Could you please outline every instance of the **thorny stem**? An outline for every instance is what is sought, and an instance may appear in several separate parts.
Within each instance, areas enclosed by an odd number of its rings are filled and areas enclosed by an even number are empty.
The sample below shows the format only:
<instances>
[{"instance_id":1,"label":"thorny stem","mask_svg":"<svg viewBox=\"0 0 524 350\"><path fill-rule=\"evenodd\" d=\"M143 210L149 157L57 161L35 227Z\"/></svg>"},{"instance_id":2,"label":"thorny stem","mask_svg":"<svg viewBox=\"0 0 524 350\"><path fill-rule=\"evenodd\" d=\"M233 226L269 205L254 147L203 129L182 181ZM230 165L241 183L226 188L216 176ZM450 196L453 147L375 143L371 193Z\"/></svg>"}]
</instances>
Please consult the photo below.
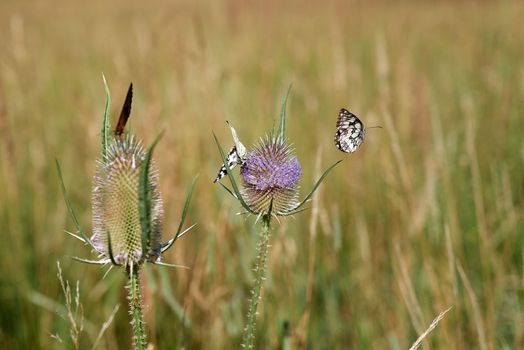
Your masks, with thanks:
<instances>
[{"instance_id":1,"label":"thorny stem","mask_svg":"<svg viewBox=\"0 0 524 350\"><path fill-rule=\"evenodd\" d=\"M135 349L140 350L146 350L146 338L143 319L142 306L142 296L140 287L139 270L137 266L130 265L132 266L128 268L128 275L129 279L128 284L128 292L129 312L131 316L131 322L133 330L133 341Z\"/></svg>"},{"instance_id":2,"label":"thorny stem","mask_svg":"<svg viewBox=\"0 0 524 350\"><path fill-rule=\"evenodd\" d=\"M251 291L251 298L249 304L249 309L247 317L247 322L243 336L242 347L248 349L253 349L253 345L255 337L257 308L261 297L262 284L265 279L266 269L268 257L269 246L269 242L271 234L270 228L271 214L267 214L262 217L262 228L257 247L257 256L254 269L255 277L254 285Z\"/></svg>"}]
</instances>

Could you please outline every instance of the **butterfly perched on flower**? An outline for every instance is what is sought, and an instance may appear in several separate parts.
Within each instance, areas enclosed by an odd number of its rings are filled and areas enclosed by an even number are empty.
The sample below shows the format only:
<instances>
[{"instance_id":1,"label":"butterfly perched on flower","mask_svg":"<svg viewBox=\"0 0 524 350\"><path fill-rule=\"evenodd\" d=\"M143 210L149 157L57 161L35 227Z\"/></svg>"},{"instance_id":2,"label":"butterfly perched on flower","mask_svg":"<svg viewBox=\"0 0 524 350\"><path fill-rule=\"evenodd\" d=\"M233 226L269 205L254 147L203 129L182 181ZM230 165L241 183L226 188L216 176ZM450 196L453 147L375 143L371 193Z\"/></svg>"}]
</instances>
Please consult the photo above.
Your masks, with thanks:
<instances>
[{"instance_id":1,"label":"butterfly perched on flower","mask_svg":"<svg viewBox=\"0 0 524 350\"><path fill-rule=\"evenodd\" d=\"M246 159L247 155L247 151L245 147L239 140L236 133L235 129L230 125L228 121L226 121L230 127L232 135L234 140L234 144L227 156L227 164L230 170L234 168L237 165L243 165ZM225 164L223 164L213 182L215 183L227 175L227 172Z\"/></svg>"},{"instance_id":2,"label":"butterfly perched on flower","mask_svg":"<svg viewBox=\"0 0 524 350\"><path fill-rule=\"evenodd\" d=\"M336 126L336 131L334 141L337 148L343 152L350 153L355 152L362 143L365 135L365 130L362 122L358 117L344 108L342 108L339 113Z\"/></svg>"}]
</instances>

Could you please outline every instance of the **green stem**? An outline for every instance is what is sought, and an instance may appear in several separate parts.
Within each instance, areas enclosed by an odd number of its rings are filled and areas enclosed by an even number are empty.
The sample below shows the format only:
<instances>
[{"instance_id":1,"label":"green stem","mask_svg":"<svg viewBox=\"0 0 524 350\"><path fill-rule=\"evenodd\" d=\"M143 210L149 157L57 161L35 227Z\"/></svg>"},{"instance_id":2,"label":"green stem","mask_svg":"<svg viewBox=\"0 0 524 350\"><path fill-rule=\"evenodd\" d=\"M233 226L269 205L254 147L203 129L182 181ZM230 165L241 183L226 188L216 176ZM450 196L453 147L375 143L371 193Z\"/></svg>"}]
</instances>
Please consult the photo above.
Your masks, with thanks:
<instances>
[{"instance_id":1,"label":"green stem","mask_svg":"<svg viewBox=\"0 0 524 350\"><path fill-rule=\"evenodd\" d=\"M254 269L255 277L254 285L251 291L251 298L249 304L249 309L247 317L247 323L244 331L242 345L243 348L252 349L255 337L257 308L261 297L262 282L265 278L269 247L269 242L271 233L270 228L271 214L263 215L262 222L262 231L260 235L257 247L257 256Z\"/></svg>"},{"instance_id":2,"label":"green stem","mask_svg":"<svg viewBox=\"0 0 524 350\"><path fill-rule=\"evenodd\" d=\"M146 339L143 319L142 306L142 296L140 287L139 270L136 266L131 266L128 270L129 281L128 282L128 292L129 310L131 317L131 322L133 330L133 342L136 350L146 350Z\"/></svg>"}]
</instances>

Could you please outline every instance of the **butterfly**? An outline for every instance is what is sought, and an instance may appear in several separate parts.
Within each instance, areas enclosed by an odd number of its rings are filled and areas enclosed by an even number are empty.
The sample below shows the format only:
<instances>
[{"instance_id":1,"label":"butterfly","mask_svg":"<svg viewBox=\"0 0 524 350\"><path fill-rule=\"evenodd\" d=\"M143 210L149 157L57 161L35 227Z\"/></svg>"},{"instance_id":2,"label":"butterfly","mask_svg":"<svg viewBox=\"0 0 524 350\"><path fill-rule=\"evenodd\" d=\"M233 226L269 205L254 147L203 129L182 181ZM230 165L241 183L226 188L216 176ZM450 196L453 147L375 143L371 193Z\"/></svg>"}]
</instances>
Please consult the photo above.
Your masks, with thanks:
<instances>
[{"instance_id":1,"label":"butterfly","mask_svg":"<svg viewBox=\"0 0 524 350\"><path fill-rule=\"evenodd\" d=\"M237 165L243 165L246 159L247 155L247 151L245 147L239 140L236 133L235 129L230 125L228 121L226 121L230 127L232 135L234 140L234 144L227 156L226 162L230 170L232 169ZM213 182L215 183L227 175L227 172L225 164L223 164L220 169L216 177Z\"/></svg>"},{"instance_id":2,"label":"butterfly","mask_svg":"<svg viewBox=\"0 0 524 350\"><path fill-rule=\"evenodd\" d=\"M362 122L358 117L344 108L342 108L339 113L336 126L337 130L336 131L334 141L337 148L343 152L350 153L355 152L362 143L365 135L365 130Z\"/></svg>"}]
</instances>

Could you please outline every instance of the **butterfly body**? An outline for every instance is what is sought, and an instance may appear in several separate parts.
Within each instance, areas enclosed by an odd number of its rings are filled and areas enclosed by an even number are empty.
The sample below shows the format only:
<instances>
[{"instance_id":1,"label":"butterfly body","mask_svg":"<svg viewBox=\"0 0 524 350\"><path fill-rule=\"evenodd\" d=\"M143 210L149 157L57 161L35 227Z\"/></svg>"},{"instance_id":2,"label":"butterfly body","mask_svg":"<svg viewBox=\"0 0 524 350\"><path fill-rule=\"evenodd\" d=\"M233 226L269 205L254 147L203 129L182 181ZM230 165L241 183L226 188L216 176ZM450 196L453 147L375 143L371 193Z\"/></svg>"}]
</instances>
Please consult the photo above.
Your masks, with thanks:
<instances>
[{"instance_id":1,"label":"butterfly body","mask_svg":"<svg viewBox=\"0 0 524 350\"><path fill-rule=\"evenodd\" d=\"M228 166L230 170L234 168L237 165L241 165L244 163L245 159L239 153L236 146L233 146L229 152L226 160ZM214 181L213 182L215 183L227 175L227 170L225 165L222 165Z\"/></svg>"},{"instance_id":2,"label":"butterfly body","mask_svg":"<svg viewBox=\"0 0 524 350\"><path fill-rule=\"evenodd\" d=\"M336 131L334 140L337 148L343 152L350 153L355 152L362 143L364 139L365 133L364 125L358 117L344 108L342 108L339 113L336 126Z\"/></svg>"}]
</instances>

